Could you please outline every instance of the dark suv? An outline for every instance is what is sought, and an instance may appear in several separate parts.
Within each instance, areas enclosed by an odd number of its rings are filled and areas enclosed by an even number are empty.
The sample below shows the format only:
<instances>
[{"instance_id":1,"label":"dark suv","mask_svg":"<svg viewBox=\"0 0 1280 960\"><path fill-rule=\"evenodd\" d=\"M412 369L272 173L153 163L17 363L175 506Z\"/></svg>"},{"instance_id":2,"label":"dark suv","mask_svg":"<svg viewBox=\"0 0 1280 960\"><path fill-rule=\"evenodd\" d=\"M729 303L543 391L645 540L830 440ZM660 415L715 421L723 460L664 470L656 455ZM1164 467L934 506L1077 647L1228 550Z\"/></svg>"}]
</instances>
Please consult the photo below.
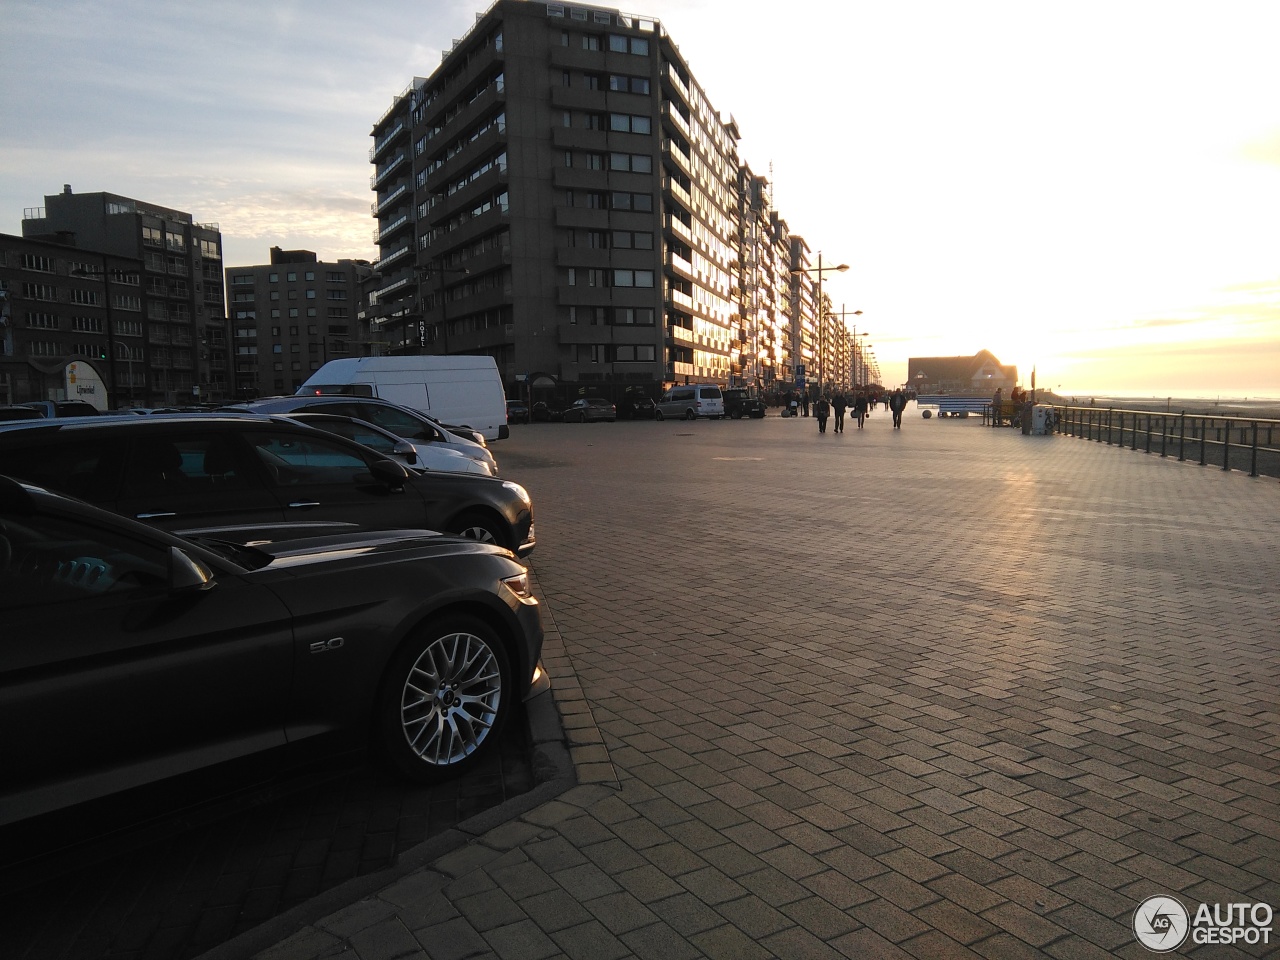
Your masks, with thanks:
<instances>
[{"instance_id":1,"label":"dark suv","mask_svg":"<svg viewBox=\"0 0 1280 960\"><path fill-rule=\"evenodd\" d=\"M725 415L734 419L741 419L744 415L753 418L763 418L766 414L766 407L763 400L750 394L745 388L729 388L722 391Z\"/></svg>"},{"instance_id":2,"label":"dark suv","mask_svg":"<svg viewBox=\"0 0 1280 960\"><path fill-rule=\"evenodd\" d=\"M533 510L529 494L517 483L480 475L437 472L420 475L362 445L281 417L240 414L177 414L33 421L0 426L0 473L70 494L107 509L177 533L232 526L299 527L292 537L340 525L364 529L423 528L461 535L507 548L523 556L535 549Z\"/></svg>"}]
</instances>

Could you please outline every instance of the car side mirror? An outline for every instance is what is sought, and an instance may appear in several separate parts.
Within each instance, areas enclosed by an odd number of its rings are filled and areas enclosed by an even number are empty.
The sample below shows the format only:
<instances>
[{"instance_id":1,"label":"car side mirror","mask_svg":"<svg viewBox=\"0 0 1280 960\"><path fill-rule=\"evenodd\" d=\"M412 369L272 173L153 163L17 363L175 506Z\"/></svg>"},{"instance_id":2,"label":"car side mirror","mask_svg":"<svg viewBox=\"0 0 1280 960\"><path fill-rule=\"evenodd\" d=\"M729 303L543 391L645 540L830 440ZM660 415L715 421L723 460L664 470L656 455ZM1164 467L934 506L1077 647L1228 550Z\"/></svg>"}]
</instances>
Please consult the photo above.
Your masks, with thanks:
<instances>
[{"instance_id":1,"label":"car side mirror","mask_svg":"<svg viewBox=\"0 0 1280 960\"><path fill-rule=\"evenodd\" d=\"M170 583L171 589L179 591L209 589L214 585L213 572L207 567L176 546L171 546L169 553Z\"/></svg>"},{"instance_id":2,"label":"car side mirror","mask_svg":"<svg viewBox=\"0 0 1280 960\"><path fill-rule=\"evenodd\" d=\"M393 445L392 451L395 455L403 457L409 464L413 464L417 463L417 456L416 449L412 443L406 440L402 440Z\"/></svg>"},{"instance_id":3,"label":"car side mirror","mask_svg":"<svg viewBox=\"0 0 1280 960\"><path fill-rule=\"evenodd\" d=\"M386 484L394 489L402 488L410 475L408 471L404 465L396 461L388 459L377 459L371 466L371 473L377 481Z\"/></svg>"}]
</instances>

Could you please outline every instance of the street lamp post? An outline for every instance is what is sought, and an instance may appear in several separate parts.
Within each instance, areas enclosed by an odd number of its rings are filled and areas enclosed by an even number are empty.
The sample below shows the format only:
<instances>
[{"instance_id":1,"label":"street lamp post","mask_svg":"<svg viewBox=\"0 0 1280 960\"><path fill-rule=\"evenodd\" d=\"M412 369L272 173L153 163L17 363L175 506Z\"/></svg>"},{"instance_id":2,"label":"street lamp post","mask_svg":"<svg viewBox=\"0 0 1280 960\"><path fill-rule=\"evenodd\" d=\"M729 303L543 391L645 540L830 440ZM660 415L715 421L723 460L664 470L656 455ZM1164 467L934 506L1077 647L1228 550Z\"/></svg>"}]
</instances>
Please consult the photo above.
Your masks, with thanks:
<instances>
[{"instance_id":1,"label":"street lamp post","mask_svg":"<svg viewBox=\"0 0 1280 960\"><path fill-rule=\"evenodd\" d=\"M826 375L825 364L825 323L823 299L823 273L828 272L847 272L850 268L848 264L841 264L827 267L823 267L823 254L819 250L818 257L818 266L815 268L792 270L792 275L809 274L817 273L817 328L819 340L818 344L819 350L818 375L819 391L821 395L823 387L823 379Z\"/></svg>"}]
</instances>

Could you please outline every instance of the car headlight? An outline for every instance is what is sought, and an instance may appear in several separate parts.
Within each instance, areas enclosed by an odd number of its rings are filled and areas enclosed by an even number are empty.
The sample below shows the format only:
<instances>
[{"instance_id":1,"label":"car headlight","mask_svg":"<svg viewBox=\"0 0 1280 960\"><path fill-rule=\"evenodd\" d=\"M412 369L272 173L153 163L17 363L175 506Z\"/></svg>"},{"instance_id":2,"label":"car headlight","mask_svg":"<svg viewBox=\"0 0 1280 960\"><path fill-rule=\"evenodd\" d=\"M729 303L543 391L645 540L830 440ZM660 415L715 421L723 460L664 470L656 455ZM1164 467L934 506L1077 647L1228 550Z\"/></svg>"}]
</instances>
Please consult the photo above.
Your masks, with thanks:
<instances>
[{"instance_id":1,"label":"car headlight","mask_svg":"<svg viewBox=\"0 0 1280 960\"><path fill-rule=\"evenodd\" d=\"M523 572L515 576L502 578L502 582L518 597L522 599L528 599L532 597L529 579L527 572Z\"/></svg>"},{"instance_id":2,"label":"car headlight","mask_svg":"<svg viewBox=\"0 0 1280 960\"><path fill-rule=\"evenodd\" d=\"M504 481L503 486L514 494L525 504L531 506L531 498L526 489L519 484L512 481Z\"/></svg>"}]
</instances>

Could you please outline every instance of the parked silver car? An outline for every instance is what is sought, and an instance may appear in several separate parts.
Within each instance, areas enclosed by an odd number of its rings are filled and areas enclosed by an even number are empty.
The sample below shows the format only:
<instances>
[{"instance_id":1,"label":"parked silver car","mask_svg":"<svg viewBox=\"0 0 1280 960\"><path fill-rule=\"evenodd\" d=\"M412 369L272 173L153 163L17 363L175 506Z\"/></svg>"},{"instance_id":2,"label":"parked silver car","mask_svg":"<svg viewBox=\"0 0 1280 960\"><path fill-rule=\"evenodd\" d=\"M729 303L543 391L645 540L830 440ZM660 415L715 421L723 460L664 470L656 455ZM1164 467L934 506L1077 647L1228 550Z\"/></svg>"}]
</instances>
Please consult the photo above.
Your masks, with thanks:
<instances>
[{"instance_id":1,"label":"parked silver car","mask_svg":"<svg viewBox=\"0 0 1280 960\"><path fill-rule=\"evenodd\" d=\"M493 475L498 475L497 462L485 444L458 434L421 412L380 399L333 395L329 396L298 396L267 398L234 405L228 409L263 414L291 414L299 412L325 413L351 417L373 424L415 444L440 444L486 464Z\"/></svg>"}]
</instances>

